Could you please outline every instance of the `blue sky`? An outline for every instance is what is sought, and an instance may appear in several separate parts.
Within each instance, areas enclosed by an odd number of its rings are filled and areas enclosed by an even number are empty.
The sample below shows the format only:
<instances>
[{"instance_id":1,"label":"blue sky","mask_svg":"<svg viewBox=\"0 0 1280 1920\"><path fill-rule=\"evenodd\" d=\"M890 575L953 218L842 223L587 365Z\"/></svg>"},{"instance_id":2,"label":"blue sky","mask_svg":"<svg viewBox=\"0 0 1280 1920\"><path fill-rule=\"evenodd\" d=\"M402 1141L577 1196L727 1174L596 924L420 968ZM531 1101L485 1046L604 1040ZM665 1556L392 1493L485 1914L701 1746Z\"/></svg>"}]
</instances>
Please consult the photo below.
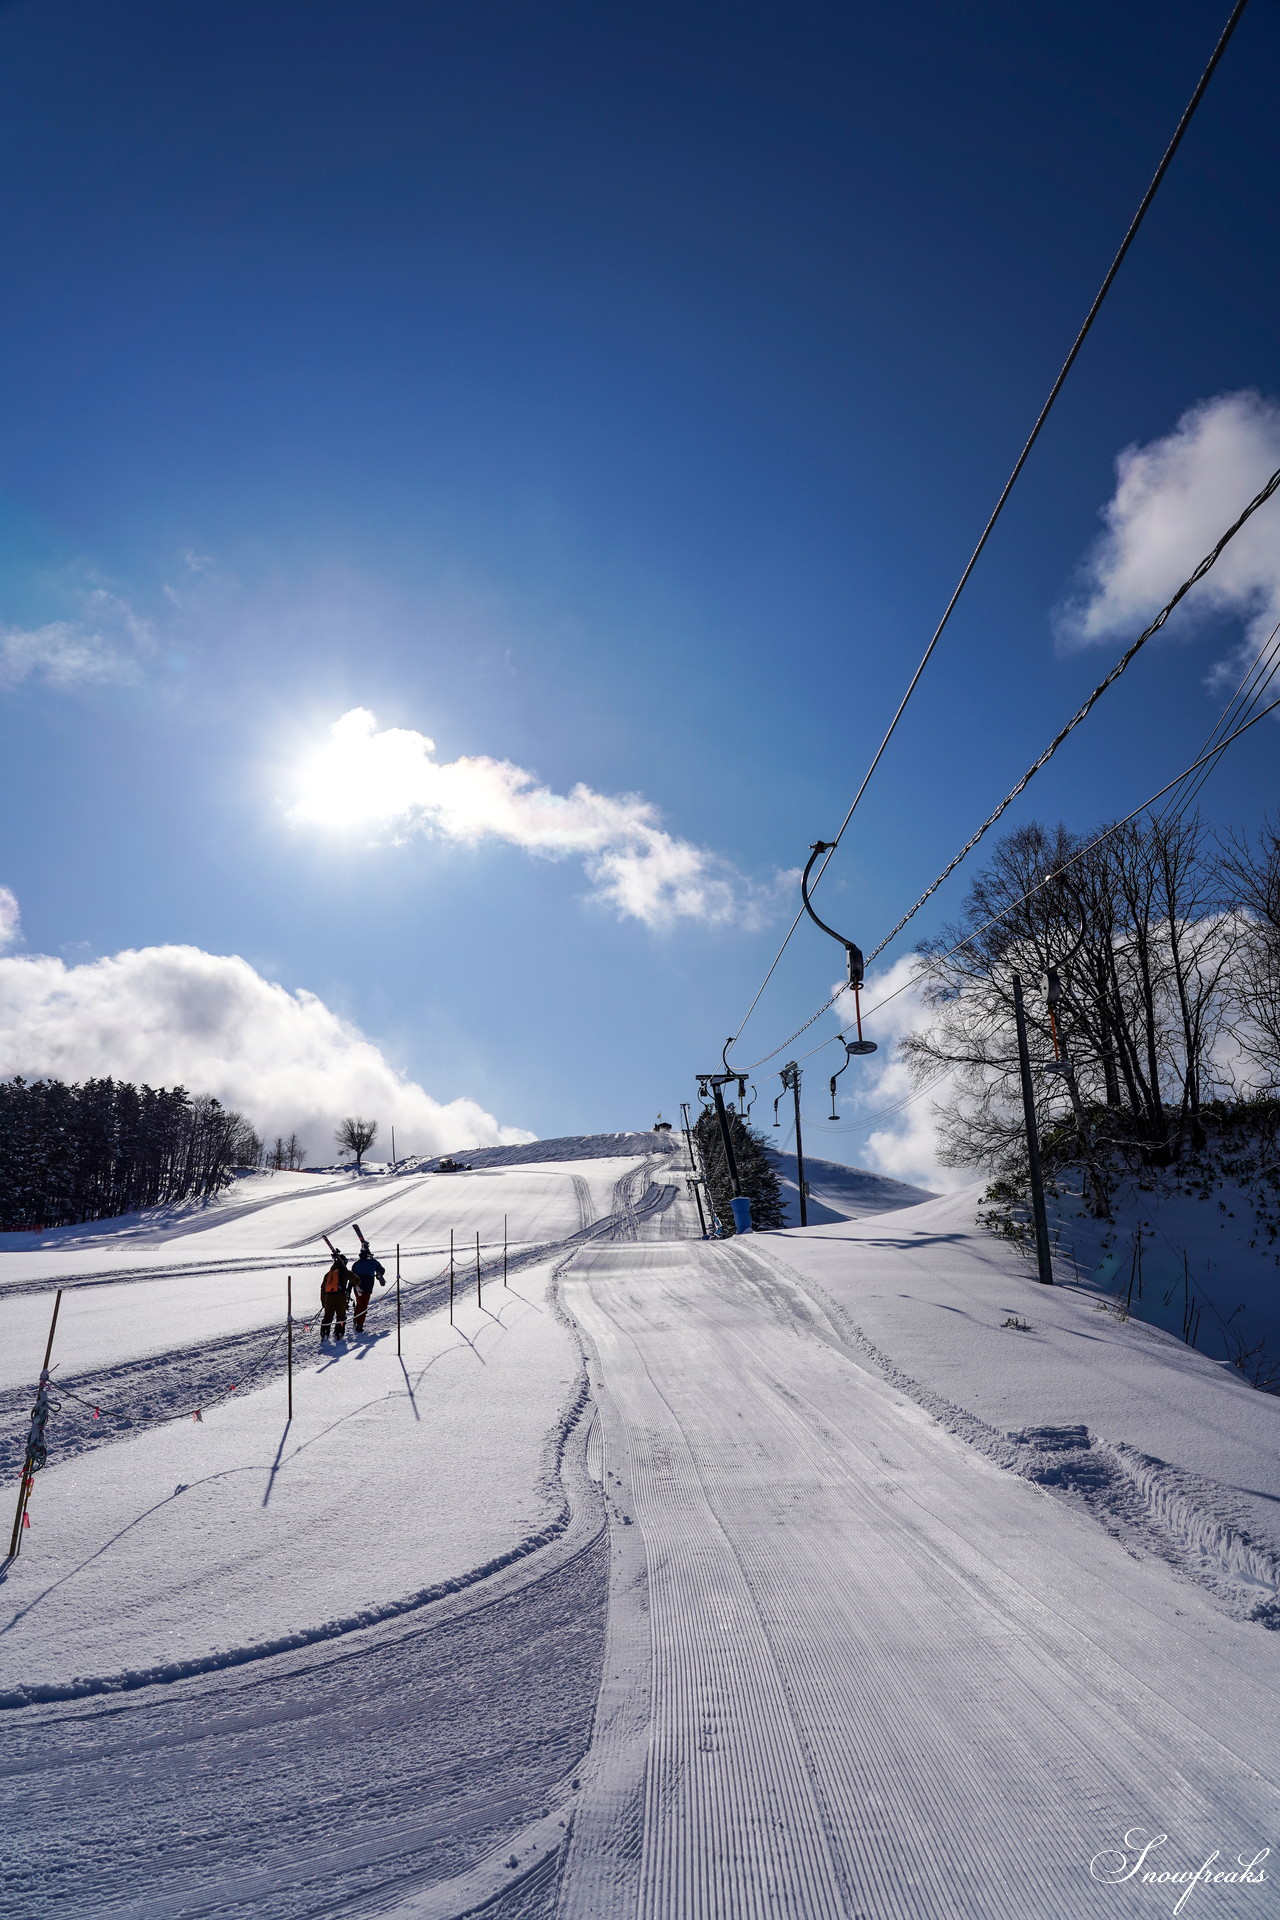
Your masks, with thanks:
<instances>
[{"instance_id":1,"label":"blue sky","mask_svg":"<svg viewBox=\"0 0 1280 1920\"><path fill-rule=\"evenodd\" d=\"M674 1108L739 1019L778 940L786 908L651 927L599 899L579 853L554 861L502 840L346 830L290 817L298 765L351 708L434 740L438 759L510 760L555 793L641 794L669 832L763 889L835 828L1205 60L1226 10L1198 5L912 6L224 4L8 5L0 10L0 338L0 630L60 636L62 668L13 667L1 703L5 882L20 901L25 953L83 962L169 942L231 955L354 1022L438 1099L474 1098L506 1124L548 1133L641 1125ZM1228 392L1277 396L1277 8L1253 1L1148 223L823 891L829 914L870 948L991 806L1119 649L1054 643L1126 447L1167 437L1189 407ZM1147 656L1018 812L1087 826L1130 807L1193 757L1223 701L1204 685L1262 590L1245 591ZM752 1026L763 1052L827 996L840 956L815 933L796 940ZM1264 724L1205 790L1212 818L1249 824L1275 802L1275 734ZM959 907L961 878L918 923L922 936Z\"/></svg>"}]
</instances>

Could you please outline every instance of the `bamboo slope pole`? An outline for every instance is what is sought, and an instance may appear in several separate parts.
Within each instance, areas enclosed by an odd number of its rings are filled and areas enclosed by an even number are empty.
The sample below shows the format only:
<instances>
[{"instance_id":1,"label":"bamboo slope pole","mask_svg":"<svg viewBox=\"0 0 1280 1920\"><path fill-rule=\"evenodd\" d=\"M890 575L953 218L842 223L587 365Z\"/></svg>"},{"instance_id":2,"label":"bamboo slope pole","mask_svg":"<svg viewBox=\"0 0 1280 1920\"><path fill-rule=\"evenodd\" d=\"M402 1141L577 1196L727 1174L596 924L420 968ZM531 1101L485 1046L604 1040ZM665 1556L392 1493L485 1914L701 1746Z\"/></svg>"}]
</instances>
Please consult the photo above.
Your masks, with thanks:
<instances>
[{"instance_id":1,"label":"bamboo slope pole","mask_svg":"<svg viewBox=\"0 0 1280 1920\"><path fill-rule=\"evenodd\" d=\"M32 1476L31 1457L31 1440L29 1435L22 1468L13 1530L9 1552L9 1559L16 1558L20 1548L23 1523L31 1489ZM32 1431L34 1431L39 1413L44 1407L48 1394L48 1372L59 1313L63 1289L58 1287L56 1295L37 1392L36 1406L32 1418Z\"/></svg>"}]
</instances>

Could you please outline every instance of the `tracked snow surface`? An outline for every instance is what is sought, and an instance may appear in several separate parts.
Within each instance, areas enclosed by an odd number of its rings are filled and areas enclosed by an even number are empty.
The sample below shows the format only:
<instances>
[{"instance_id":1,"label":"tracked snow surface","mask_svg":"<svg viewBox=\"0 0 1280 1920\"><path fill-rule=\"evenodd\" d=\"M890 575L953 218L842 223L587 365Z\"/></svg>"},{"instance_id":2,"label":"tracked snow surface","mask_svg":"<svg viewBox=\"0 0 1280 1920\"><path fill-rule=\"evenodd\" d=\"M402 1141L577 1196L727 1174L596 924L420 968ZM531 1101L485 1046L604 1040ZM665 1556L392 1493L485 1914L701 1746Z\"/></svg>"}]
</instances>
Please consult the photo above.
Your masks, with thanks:
<instances>
[{"instance_id":1,"label":"tracked snow surface","mask_svg":"<svg viewBox=\"0 0 1280 1920\"><path fill-rule=\"evenodd\" d=\"M808 1229L702 1242L678 1136L605 1135L469 1155L471 1171L256 1176L211 1208L0 1240L0 1461L12 1490L55 1289L61 1286L54 1413L20 1554L0 1579L0 1750L3 1920L101 1915L536 1920L984 1920L1170 1913L1206 1861L1180 1912L1274 1913L1272 1857L1280 1808L1280 1401L1163 1329L1119 1316L1063 1262L1058 1287L1040 1288L1020 1254L975 1225L977 1192L922 1200L851 1168L809 1174L824 1213ZM393 1286L376 1293L366 1338L320 1348L313 1308L328 1235L353 1252L357 1219L402 1289L398 1351ZM284 1286L294 1280L294 1417L286 1418Z\"/></svg>"}]
</instances>

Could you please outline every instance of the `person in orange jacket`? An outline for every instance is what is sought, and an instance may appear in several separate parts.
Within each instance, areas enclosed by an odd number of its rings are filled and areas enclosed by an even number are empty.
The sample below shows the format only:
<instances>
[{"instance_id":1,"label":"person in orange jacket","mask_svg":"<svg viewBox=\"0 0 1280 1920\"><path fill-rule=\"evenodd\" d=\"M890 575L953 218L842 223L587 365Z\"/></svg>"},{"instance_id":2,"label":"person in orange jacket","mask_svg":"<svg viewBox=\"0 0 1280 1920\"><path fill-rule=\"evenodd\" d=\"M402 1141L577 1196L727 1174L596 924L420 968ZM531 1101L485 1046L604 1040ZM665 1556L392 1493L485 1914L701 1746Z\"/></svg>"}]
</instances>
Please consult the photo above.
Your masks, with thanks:
<instances>
[{"instance_id":1,"label":"person in orange jacket","mask_svg":"<svg viewBox=\"0 0 1280 1920\"><path fill-rule=\"evenodd\" d=\"M335 1251L333 1263L322 1278L320 1295L322 1314L321 1343L328 1341L330 1325L334 1326L334 1340L344 1340L348 1302L353 1282L352 1275L345 1256L340 1252Z\"/></svg>"}]
</instances>

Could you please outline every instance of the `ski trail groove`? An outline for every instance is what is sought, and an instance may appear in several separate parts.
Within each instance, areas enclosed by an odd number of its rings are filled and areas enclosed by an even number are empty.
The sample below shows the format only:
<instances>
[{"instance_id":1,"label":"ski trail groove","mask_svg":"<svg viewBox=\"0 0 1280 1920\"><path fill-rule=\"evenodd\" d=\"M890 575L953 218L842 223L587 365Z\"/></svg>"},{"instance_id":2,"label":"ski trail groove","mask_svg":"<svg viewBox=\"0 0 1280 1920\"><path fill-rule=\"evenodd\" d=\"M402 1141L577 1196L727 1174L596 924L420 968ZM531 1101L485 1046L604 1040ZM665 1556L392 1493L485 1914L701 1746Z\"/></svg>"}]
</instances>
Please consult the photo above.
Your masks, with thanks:
<instances>
[{"instance_id":1,"label":"ski trail groove","mask_svg":"<svg viewBox=\"0 0 1280 1920\"><path fill-rule=\"evenodd\" d=\"M607 1905L609 1824L599 1811L615 1788L616 1755L594 1755L569 1849L559 1910L564 1920L827 1920L1058 1920L1068 1912L1113 1920L1151 1913L1151 1889L1091 1881L1088 1862L1135 1825L1177 1836L1195 1858L1269 1845L1280 1817L1280 1767L1262 1674L1273 1669L1271 1637L1222 1619L1157 1562L1137 1563L1090 1521L971 1453L823 1330L815 1304L747 1246L665 1243L584 1249L564 1271L561 1298L583 1330L604 1425L606 1485L615 1487L616 1532L632 1520L644 1543L650 1616L649 1720L638 1872ZM1251 1633L1262 1664L1254 1687L1232 1636Z\"/></svg>"}]
</instances>

